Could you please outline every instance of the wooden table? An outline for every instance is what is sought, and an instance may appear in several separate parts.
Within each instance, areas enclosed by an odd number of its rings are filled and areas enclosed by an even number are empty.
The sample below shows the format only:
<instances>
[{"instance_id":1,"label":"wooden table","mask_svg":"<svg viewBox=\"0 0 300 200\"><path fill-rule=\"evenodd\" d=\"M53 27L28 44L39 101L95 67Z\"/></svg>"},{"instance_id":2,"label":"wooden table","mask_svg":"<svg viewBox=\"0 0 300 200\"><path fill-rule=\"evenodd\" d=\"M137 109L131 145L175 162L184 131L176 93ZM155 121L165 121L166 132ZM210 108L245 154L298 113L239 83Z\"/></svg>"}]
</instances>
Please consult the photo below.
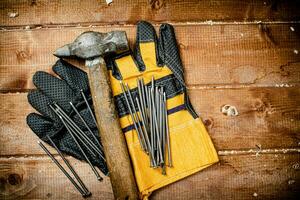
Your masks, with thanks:
<instances>
[{"instance_id":1,"label":"wooden table","mask_svg":"<svg viewBox=\"0 0 300 200\"><path fill-rule=\"evenodd\" d=\"M122 29L127 31L131 44L135 37L135 25L138 20L148 20L156 24L167 22L174 24L179 44L191 100L204 122L220 155L220 163L185 179L154 192L151 198L156 199L294 199L300 194L300 63L300 2L296 0L277 1L246 0L242 1L224 0L209 1L141 0L136 1L114 0L110 6L106 5L105 0L68 1L26 0L0 0L0 77L0 198L47 199L81 199L80 195L39 147L36 142L37 138L27 126L25 120L27 114L34 111L27 102L27 92L34 88L31 78L37 70L50 71L56 59L52 54L56 48L71 41L80 33L87 30L100 31L109 31L113 29ZM113 199L109 177L99 184L87 164L68 157L93 194L92 199ZM221 108L227 104L236 107L239 114L235 116L222 115Z\"/></svg>"}]
</instances>

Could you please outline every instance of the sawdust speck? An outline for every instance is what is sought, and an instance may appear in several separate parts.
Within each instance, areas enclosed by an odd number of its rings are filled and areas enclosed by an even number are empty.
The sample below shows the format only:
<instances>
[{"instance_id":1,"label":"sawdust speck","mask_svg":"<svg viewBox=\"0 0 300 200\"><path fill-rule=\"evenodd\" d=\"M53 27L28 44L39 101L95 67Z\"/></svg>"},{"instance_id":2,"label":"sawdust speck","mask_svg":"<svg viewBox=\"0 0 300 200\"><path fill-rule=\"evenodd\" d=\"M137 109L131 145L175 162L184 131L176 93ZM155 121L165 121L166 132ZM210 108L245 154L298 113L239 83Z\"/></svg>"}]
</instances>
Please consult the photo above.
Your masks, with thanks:
<instances>
[{"instance_id":1,"label":"sawdust speck","mask_svg":"<svg viewBox=\"0 0 300 200\"><path fill-rule=\"evenodd\" d=\"M10 18L14 18L19 16L19 13L17 12L8 12L8 17Z\"/></svg>"},{"instance_id":2,"label":"sawdust speck","mask_svg":"<svg viewBox=\"0 0 300 200\"><path fill-rule=\"evenodd\" d=\"M285 83L281 84L275 84L275 87L292 87L294 85L290 84Z\"/></svg>"},{"instance_id":3,"label":"sawdust speck","mask_svg":"<svg viewBox=\"0 0 300 200\"><path fill-rule=\"evenodd\" d=\"M205 24L213 25L213 21L212 20L209 20L205 21Z\"/></svg>"},{"instance_id":4,"label":"sawdust speck","mask_svg":"<svg viewBox=\"0 0 300 200\"><path fill-rule=\"evenodd\" d=\"M106 0L106 4L108 5L112 4L113 0Z\"/></svg>"},{"instance_id":5,"label":"sawdust speck","mask_svg":"<svg viewBox=\"0 0 300 200\"><path fill-rule=\"evenodd\" d=\"M294 184L295 182L295 180L289 180L288 183L290 185Z\"/></svg>"},{"instance_id":6,"label":"sawdust speck","mask_svg":"<svg viewBox=\"0 0 300 200\"><path fill-rule=\"evenodd\" d=\"M254 194L253 192L253 196L256 197L259 195L255 192Z\"/></svg>"}]
</instances>

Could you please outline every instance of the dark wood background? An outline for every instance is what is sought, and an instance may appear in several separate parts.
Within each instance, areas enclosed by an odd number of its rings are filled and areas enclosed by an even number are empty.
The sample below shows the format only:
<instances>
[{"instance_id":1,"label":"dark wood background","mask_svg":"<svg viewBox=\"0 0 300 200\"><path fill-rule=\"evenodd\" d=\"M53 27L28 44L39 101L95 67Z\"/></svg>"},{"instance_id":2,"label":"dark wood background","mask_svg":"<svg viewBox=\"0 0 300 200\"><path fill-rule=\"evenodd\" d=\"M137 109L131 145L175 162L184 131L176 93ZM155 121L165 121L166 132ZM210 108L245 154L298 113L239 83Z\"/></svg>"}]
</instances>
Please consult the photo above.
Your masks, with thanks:
<instances>
[{"instance_id":1,"label":"dark wood background","mask_svg":"<svg viewBox=\"0 0 300 200\"><path fill-rule=\"evenodd\" d=\"M248 0L240 1L228 0L204 1L188 0L184 1L168 0L114 0L110 6L106 5L105 0L70 0L66 1L52 0L0 0L0 179L0 199L81 199L80 195L39 147L36 142L37 138L27 126L25 120L27 114L33 111L27 102L27 92L34 88L31 77L38 70L50 71L56 59L52 54L56 48L71 41L80 33L87 30L102 31L109 31L113 29L122 29L127 31L131 44L135 37L135 25L138 20L147 20L157 25L164 22L168 22L174 25L186 74L186 80L193 105L203 120L221 157L219 163L183 180L170 185L153 193L152 199L295 199L300 196L300 28L300 0ZM68 157L93 194L92 199L113 199L109 177L99 184L87 164ZM226 104L236 106L239 116L227 116L221 113L221 107Z\"/></svg>"}]
</instances>

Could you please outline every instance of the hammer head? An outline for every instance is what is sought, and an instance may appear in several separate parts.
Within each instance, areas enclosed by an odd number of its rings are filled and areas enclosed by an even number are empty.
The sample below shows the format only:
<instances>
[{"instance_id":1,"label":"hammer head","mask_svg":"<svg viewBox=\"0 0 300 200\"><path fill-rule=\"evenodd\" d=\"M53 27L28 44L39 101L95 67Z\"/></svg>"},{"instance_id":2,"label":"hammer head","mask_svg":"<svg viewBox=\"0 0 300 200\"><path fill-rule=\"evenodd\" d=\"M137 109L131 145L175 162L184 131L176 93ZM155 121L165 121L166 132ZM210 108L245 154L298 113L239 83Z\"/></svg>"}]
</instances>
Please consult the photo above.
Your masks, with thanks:
<instances>
[{"instance_id":1,"label":"hammer head","mask_svg":"<svg viewBox=\"0 0 300 200\"><path fill-rule=\"evenodd\" d=\"M76 56L83 59L89 59L101 56L112 53L121 53L129 50L128 40L125 31L114 31L106 33L102 33L98 32L89 31L83 33L76 38L72 43L65 45L55 51L54 56L61 57Z\"/></svg>"}]
</instances>

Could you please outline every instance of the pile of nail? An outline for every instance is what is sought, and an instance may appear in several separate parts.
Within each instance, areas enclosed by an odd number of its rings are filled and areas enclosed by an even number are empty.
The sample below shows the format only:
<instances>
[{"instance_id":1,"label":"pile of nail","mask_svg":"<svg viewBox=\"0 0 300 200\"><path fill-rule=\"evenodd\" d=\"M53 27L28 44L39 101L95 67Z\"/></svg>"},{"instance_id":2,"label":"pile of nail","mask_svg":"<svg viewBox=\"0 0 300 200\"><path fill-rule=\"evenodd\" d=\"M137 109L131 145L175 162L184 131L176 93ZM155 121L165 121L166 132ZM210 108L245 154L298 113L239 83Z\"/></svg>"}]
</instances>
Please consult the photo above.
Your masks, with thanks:
<instances>
[{"instance_id":1,"label":"pile of nail","mask_svg":"<svg viewBox=\"0 0 300 200\"><path fill-rule=\"evenodd\" d=\"M88 131L93 137L93 141L89 138L87 134L75 123L59 105L54 102L48 105L58 116L77 146L82 154L86 160L99 181L102 181L103 179L100 175L87 156L87 152L84 151L81 144L85 147L90 154L96 157L99 155L105 161L103 152L103 148L97 137L95 136L90 128L75 106L70 102L69 102L71 106L74 111L78 116ZM76 179L80 186L72 178L68 173L57 160L43 144L40 140L38 143L45 152L59 168L71 182L80 193L84 197L90 196L92 194L90 192L83 183L75 171L65 158L62 153L57 147L51 138L48 135L47 138L63 160ZM95 124L97 124L95 117L90 107L85 95L81 90L81 94L87 106L89 112ZM95 144L97 142L98 146Z\"/></svg>"},{"instance_id":2,"label":"pile of nail","mask_svg":"<svg viewBox=\"0 0 300 200\"><path fill-rule=\"evenodd\" d=\"M122 91L125 95L124 96L134 127L137 133L138 138L141 148L145 153L149 155L150 167L155 168L161 167L162 171L162 174L166 175L166 166L172 167L172 162L170 144L169 126L168 122L167 111L167 107L166 94L163 87L154 85L156 84L153 76L151 82L149 86L145 85L144 80L139 78L137 80L137 94L134 100L128 85L121 82L120 83Z\"/></svg>"}]
</instances>

